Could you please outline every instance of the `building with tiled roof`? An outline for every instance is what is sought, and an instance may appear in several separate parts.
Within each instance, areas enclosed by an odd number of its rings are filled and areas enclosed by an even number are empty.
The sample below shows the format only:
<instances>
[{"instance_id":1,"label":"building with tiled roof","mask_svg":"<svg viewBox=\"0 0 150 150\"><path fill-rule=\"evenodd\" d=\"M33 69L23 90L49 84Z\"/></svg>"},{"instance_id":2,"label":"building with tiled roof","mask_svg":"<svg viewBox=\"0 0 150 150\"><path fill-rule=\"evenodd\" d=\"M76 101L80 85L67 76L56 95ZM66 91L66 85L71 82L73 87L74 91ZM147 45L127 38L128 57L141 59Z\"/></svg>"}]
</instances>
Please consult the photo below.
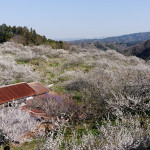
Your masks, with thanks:
<instances>
[{"instance_id":1,"label":"building with tiled roof","mask_svg":"<svg viewBox=\"0 0 150 150\"><path fill-rule=\"evenodd\" d=\"M35 96L41 95L49 92L49 91L44 85L39 82L25 83L24 81L23 83L19 83L6 86L0 87L0 106L6 106L13 102L22 103L22 102L26 103L26 100L30 100L31 99Z\"/></svg>"}]
</instances>

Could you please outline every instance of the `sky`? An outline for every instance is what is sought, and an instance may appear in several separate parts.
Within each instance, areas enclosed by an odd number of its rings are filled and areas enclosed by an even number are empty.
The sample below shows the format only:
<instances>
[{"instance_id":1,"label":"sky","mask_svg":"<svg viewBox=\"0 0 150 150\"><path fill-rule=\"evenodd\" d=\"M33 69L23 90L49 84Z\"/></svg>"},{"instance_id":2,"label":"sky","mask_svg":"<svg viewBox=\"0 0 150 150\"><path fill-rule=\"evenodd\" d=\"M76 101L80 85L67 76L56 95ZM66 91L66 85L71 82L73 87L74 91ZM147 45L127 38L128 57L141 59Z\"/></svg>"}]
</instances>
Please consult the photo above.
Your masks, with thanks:
<instances>
[{"instance_id":1,"label":"sky","mask_svg":"<svg viewBox=\"0 0 150 150\"><path fill-rule=\"evenodd\" d=\"M14 26L27 26L28 28L32 28L36 30L38 34L44 35L48 38L59 40L84 39L101 38L105 37L122 35L126 34L142 32L146 32L150 31L150 18L149 20L150 12L150 0L0 0L0 24L4 23L8 25Z\"/></svg>"}]
</instances>

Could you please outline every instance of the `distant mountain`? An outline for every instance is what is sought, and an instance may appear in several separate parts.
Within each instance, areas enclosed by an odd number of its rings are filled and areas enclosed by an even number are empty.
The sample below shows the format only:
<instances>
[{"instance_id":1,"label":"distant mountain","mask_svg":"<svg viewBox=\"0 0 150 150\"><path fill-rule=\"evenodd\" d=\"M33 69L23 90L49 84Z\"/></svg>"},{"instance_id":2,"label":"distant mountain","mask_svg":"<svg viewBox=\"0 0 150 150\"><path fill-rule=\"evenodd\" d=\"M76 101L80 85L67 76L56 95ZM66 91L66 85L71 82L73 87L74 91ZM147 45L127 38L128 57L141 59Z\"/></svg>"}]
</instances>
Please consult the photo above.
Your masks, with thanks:
<instances>
[{"instance_id":1,"label":"distant mountain","mask_svg":"<svg viewBox=\"0 0 150 150\"><path fill-rule=\"evenodd\" d=\"M145 41L140 43L141 44L136 44L136 42L122 43L110 42L104 43L106 42L93 42L89 43L91 42L86 43L86 42L78 44L76 45L80 45L83 48L89 49L89 50L93 48L99 49L105 51L109 49L109 50L113 49L111 50L116 50L116 51L121 53L125 55L131 56L132 55L146 60L150 60L150 39Z\"/></svg>"},{"instance_id":2,"label":"distant mountain","mask_svg":"<svg viewBox=\"0 0 150 150\"><path fill-rule=\"evenodd\" d=\"M135 42L135 44L140 43L146 40L149 40L150 38L150 32L140 32L142 33L137 33L126 35L118 36L114 37L110 37L101 39L90 39L80 40L72 41L69 43L74 43L78 44L81 43L85 42L83 43L96 42L103 42L108 43L108 42L123 43L130 43L134 44Z\"/></svg>"},{"instance_id":3,"label":"distant mountain","mask_svg":"<svg viewBox=\"0 0 150 150\"><path fill-rule=\"evenodd\" d=\"M150 59L150 40L148 40L140 44L138 44L134 46L129 47L126 49L125 49L123 53L127 55L134 55L143 59L148 59L146 60Z\"/></svg>"},{"instance_id":4,"label":"distant mountain","mask_svg":"<svg viewBox=\"0 0 150 150\"><path fill-rule=\"evenodd\" d=\"M111 50L116 50L117 52L121 52L121 53L126 49L129 47L130 47L137 44L142 43L140 42L133 42L125 43L109 42L94 41L90 41L92 42L85 40L87 41L80 41L70 42L70 44L75 45L77 45L81 47L81 48L90 49L88 50L93 49L97 49L107 51L105 50L109 50L113 49Z\"/></svg>"},{"instance_id":5,"label":"distant mountain","mask_svg":"<svg viewBox=\"0 0 150 150\"><path fill-rule=\"evenodd\" d=\"M137 33L126 35L119 36L115 37L110 37L102 39L89 39L73 41L69 42L72 44L75 44L80 46L83 48L89 49L94 48L102 50L105 50L103 51L110 49L116 50L116 51L126 55L134 55L143 59L150 59L150 32L143 32L141 33Z\"/></svg>"},{"instance_id":6,"label":"distant mountain","mask_svg":"<svg viewBox=\"0 0 150 150\"><path fill-rule=\"evenodd\" d=\"M150 39L150 32L144 32L140 33L137 33L126 35L119 36L115 37L111 37L105 38L99 41L106 42L112 42L123 43L136 42L140 42Z\"/></svg>"}]
</instances>

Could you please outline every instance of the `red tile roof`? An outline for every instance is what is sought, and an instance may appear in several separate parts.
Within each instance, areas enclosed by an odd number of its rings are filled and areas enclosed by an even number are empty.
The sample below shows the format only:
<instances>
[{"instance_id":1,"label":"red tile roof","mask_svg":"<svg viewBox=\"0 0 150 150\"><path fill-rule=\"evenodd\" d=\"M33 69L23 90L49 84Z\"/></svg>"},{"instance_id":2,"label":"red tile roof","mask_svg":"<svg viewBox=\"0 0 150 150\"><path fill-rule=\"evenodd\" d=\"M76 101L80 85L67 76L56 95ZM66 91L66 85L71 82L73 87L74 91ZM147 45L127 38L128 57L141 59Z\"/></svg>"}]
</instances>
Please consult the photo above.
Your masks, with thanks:
<instances>
[{"instance_id":1,"label":"red tile roof","mask_svg":"<svg viewBox=\"0 0 150 150\"><path fill-rule=\"evenodd\" d=\"M44 94L44 93L48 93L49 92L48 88L45 87L42 83L38 82L31 82L33 83L28 83L29 86L34 89L37 93L37 95Z\"/></svg>"},{"instance_id":2,"label":"red tile roof","mask_svg":"<svg viewBox=\"0 0 150 150\"><path fill-rule=\"evenodd\" d=\"M26 83L17 83L19 84L15 84L3 87L0 87L0 104L8 102L14 100L30 96L35 95L38 93L33 89Z\"/></svg>"}]
</instances>

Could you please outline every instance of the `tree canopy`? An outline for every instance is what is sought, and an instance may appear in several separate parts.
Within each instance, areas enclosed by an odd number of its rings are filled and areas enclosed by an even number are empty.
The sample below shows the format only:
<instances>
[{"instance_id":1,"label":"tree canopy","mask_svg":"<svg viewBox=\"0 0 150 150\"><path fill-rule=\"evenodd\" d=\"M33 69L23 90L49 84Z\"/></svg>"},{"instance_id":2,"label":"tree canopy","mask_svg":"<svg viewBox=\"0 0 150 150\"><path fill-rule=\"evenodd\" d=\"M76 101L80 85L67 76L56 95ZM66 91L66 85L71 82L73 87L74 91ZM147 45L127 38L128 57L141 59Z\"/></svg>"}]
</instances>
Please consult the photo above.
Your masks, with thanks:
<instances>
[{"instance_id":1,"label":"tree canopy","mask_svg":"<svg viewBox=\"0 0 150 150\"><path fill-rule=\"evenodd\" d=\"M69 44L65 42L61 41L57 41L50 39L48 39L44 36L40 36L42 35L37 34L35 30L31 28L32 29L28 29L25 25L24 27L18 26L19 27L13 26L13 27L5 25L7 24L2 24L1 26L0 24L0 43L1 43L11 40L11 39L17 41L15 42L22 43L24 45L38 45L45 44L49 45L54 49L69 49Z\"/></svg>"}]
</instances>

